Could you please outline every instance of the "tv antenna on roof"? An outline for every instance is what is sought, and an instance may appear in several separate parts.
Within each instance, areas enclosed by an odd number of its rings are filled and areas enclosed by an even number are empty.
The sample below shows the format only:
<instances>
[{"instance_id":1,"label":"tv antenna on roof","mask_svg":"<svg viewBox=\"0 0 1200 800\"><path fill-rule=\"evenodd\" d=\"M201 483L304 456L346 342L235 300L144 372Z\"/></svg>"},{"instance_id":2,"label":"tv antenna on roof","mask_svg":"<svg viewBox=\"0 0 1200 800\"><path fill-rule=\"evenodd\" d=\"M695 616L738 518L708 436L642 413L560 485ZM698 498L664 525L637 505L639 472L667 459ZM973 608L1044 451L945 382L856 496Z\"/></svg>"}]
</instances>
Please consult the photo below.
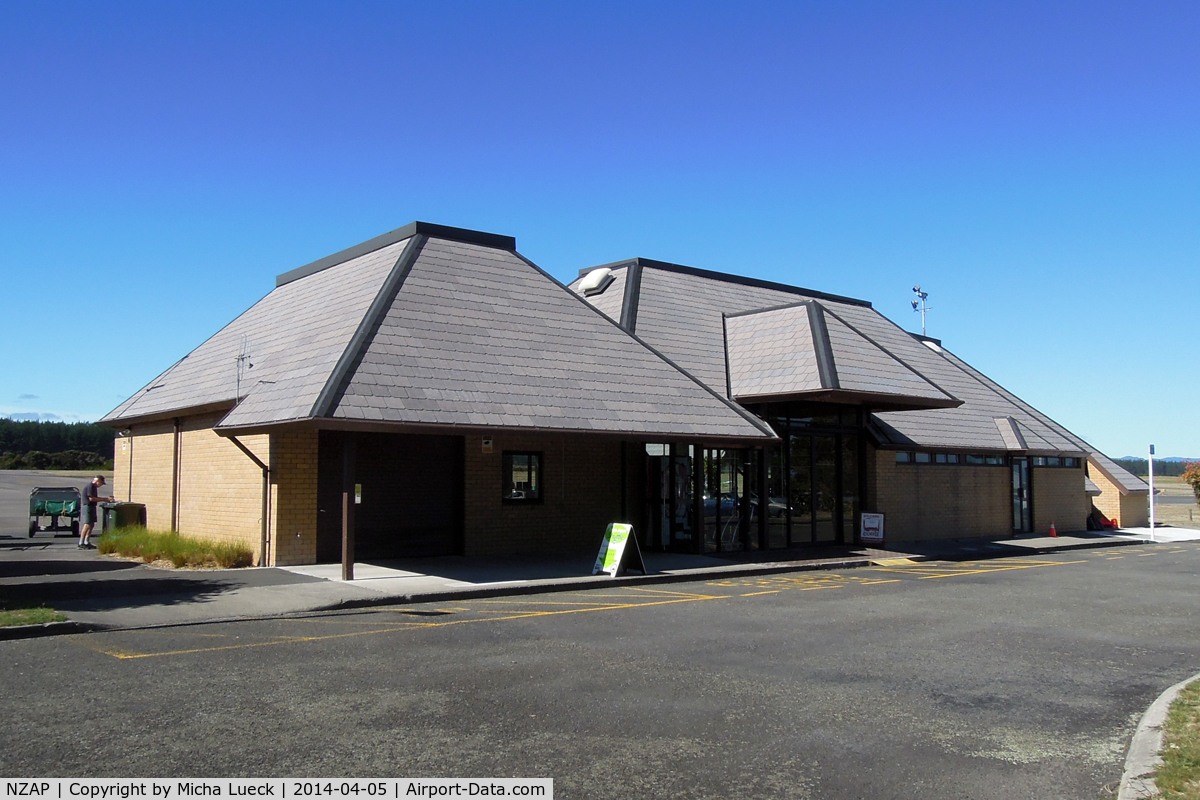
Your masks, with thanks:
<instances>
[{"instance_id":1,"label":"tv antenna on roof","mask_svg":"<svg viewBox=\"0 0 1200 800\"><path fill-rule=\"evenodd\" d=\"M235 402L240 403L242 398L241 389L241 385L244 371L252 369L254 365L250 360L251 356L250 349L247 337L243 335L241 339L241 344L239 354L235 359L236 363L236 387Z\"/></svg>"},{"instance_id":2,"label":"tv antenna on roof","mask_svg":"<svg viewBox=\"0 0 1200 800\"><path fill-rule=\"evenodd\" d=\"M931 310L927 305L928 293L921 290L921 287L918 285L913 287L913 290L919 299L910 301L914 312L920 311L922 322L922 337L926 336L926 312Z\"/></svg>"}]
</instances>

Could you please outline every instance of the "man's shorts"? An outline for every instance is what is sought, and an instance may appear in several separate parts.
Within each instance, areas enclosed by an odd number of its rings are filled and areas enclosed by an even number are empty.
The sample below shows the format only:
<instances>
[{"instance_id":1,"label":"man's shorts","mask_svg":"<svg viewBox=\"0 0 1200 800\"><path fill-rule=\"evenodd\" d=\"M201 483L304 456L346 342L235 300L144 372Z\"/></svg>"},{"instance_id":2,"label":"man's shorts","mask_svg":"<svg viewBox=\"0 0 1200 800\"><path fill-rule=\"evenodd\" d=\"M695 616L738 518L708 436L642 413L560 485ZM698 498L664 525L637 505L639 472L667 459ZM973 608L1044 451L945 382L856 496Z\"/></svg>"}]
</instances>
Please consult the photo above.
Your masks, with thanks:
<instances>
[{"instance_id":1,"label":"man's shorts","mask_svg":"<svg viewBox=\"0 0 1200 800\"><path fill-rule=\"evenodd\" d=\"M81 525L86 524L96 524L99 520L98 511L98 507L94 505L83 503L80 508L80 515L79 520Z\"/></svg>"}]
</instances>

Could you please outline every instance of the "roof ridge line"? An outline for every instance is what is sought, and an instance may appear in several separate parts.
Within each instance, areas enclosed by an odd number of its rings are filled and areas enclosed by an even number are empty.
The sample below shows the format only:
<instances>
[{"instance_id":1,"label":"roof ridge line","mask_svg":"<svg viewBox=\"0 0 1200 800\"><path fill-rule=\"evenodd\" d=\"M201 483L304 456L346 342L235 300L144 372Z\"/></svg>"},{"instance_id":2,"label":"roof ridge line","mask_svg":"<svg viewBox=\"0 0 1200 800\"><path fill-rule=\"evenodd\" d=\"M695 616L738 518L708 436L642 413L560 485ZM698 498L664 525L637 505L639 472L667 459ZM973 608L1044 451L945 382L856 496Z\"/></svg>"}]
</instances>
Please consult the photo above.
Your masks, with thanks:
<instances>
[{"instance_id":1,"label":"roof ridge line","mask_svg":"<svg viewBox=\"0 0 1200 800\"><path fill-rule=\"evenodd\" d=\"M911 365L897 356L890 350L831 310L824 310L855 333L869 342L899 364L935 388L947 397L962 403L961 399L952 394ZM889 319L885 316L880 314L885 319Z\"/></svg>"},{"instance_id":2,"label":"roof ridge line","mask_svg":"<svg viewBox=\"0 0 1200 800\"><path fill-rule=\"evenodd\" d=\"M344 391L344 384L355 362L359 361L397 295L429 237L419 233L411 236L392 268L332 371L312 407L310 417L318 418L328 416L340 394Z\"/></svg>"},{"instance_id":3,"label":"roof ridge line","mask_svg":"<svg viewBox=\"0 0 1200 800\"><path fill-rule=\"evenodd\" d=\"M1033 407L1025 401L977 370L951 351L947 350L953 358L961 364L958 368L975 378L981 385L1015 405L1031 417L1053 430L1059 429L1066 439L1087 453L1100 455L1109 460L1114 460L1109 457L1066 428ZM1120 484L1113 475L1113 482ZM1142 480L1137 476L1133 476L1136 480ZM1038 434L1040 438L1045 439Z\"/></svg>"},{"instance_id":4,"label":"roof ridge line","mask_svg":"<svg viewBox=\"0 0 1200 800\"><path fill-rule=\"evenodd\" d=\"M810 334L816 357L819 378L824 389L841 389L840 383L833 351L824 315L824 308L817 302L808 302L807 307L807 314L809 322Z\"/></svg>"},{"instance_id":5,"label":"roof ridge line","mask_svg":"<svg viewBox=\"0 0 1200 800\"><path fill-rule=\"evenodd\" d=\"M576 301L580 303L591 312L599 316L608 323L615 326L663 361L691 380L703 390L732 410L756 428L766 434L772 439L778 439L777 434L763 421L753 414L732 401L722 396L698 378L632 332L626 330L619 324L539 266L515 250L514 255L544 276L548 278ZM702 435L696 439L703 439Z\"/></svg>"},{"instance_id":6,"label":"roof ridge line","mask_svg":"<svg viewBox=\"0 0 1200 800\"><path fill-rule=\"evenodd\" d=\"M640 294L642 271L642 266L634 261L626 271L619 325L630 333L635 331L640 301Z\"/></svg>"},{"instance_id":7,"label":"roof ridge line","mask_svg":"<svg viewBox=\"0 0 1200 800\"><path fill-rule=\"evenodd\" d=\"M802 305L807 305L818 301L815 299L807 299L789 303L752 309L738 312L728 313L727 316L731 318L763 313L767 313L795 308Z\"/></svg>"},{"instance_id":8,"label":"roof ridge line","mask_svg":"<svg viewBox=\"0 0 1200 800\"><path fill-rule=\"evenodd\" d=\"M415 221L406 225L279 275L276 279L276 287L292 282L414 236L423 234L428 238L439 238L506 250L516 250L516 237L419 221Z\"/></svg>"}]
</instances>

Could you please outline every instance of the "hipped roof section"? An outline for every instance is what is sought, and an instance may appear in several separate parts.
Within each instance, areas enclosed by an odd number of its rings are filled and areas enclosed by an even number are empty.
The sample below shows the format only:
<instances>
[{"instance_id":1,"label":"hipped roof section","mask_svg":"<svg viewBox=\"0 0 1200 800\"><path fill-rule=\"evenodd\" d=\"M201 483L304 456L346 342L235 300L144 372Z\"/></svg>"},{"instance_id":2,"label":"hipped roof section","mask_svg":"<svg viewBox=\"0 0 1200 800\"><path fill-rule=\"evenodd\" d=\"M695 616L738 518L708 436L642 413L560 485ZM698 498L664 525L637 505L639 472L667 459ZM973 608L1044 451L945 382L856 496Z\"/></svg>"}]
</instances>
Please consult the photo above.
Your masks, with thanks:
<instances>
[{"instance_id":1,"label":"hipped roof section","mask_svg":"<svg viewBox=\"0 0 1200 800\"><path fill-rule=\"evenodd\" d=\"M852 327L815 299L783 306L725 316L726 364L729 394L741 403L793 399L869 404L874 408L946 408L962 404Z\"/></svg>"},{"instance_id":2,"label":"hipped roof section","mask_svg":"<svg viewBox=\"0 0 1200 800\"><path fill-rule=\"evenodd\" d=\"M231 434L302 422L335 427L485 428L602 432L652 438L700 438L750 442L775 438L767 426L628 334L515 251L515 240L493 234L415 223L279 277L277 289L102 420L111 425L182 413L200 407L233 406L216 430ZM243 371L241 402L235 398L237 356L248 348L254 366Z\"/></svg>"},{"instance_id":3,"label":"hipped roof section","mask_svg":"<svg viewBox=\"0 0 1200 800\"><path fill-rule=\"evenodd\" d=\"M732 390L733 352L728 357L731 371L727 383L725 333L733 315L816 301L825 312L826 322L835 319L942 392L962 402L957 408L876 411L870 418L869 430L879 447L1009 451L1012 444L1025 443L1024 453L1086 455L1125 491L1144 491L1145 484L1075 435L956 357L935 340L910 334L872 308L869 302L792 286L641 258L605 264L616 280L602 293L586 299L693 375L719 391ZM812 379L811 369L799 357L793 365L795 380ZM613 295L619 286L623 292L619 298ZM1004 420L1004 434L997 420Z\"/></svg>"}]
</instances>

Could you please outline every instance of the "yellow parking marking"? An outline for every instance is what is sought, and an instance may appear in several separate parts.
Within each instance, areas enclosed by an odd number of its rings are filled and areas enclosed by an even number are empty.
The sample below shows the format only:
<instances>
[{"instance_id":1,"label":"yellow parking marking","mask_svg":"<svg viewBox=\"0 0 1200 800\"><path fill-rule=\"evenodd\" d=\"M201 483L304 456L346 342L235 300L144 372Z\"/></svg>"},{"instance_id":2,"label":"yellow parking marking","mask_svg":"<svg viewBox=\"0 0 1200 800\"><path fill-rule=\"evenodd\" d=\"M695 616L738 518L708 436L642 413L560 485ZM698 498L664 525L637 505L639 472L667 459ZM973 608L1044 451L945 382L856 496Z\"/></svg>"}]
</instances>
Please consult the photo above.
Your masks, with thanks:
<instances>
[{"instance_id":1,"label":"yellow parking marking","mask_svg":"<svg viewBox=\"0 0 1200 800\"><path fill-rule=\"evenodd\" d=\"M893 564L873 566L849 575L822 571L744 577L708 582L707 586L735 588L744 591L727 594L710 594L647 587L629 586L596 593L583 591L551 597L483 598L464 606L417 610L403 605L382 607L373 611L412 615L405 619L351 616L294 618L280 622L349 626L351 630L308 629L307 634L297 630L297 635L239 635L192 633L177 630L129 631L125 635L159 636L168 635L224 640L159 652L144 652L99 644L119 633L88 637L70 637L91 650L122 660L202 653L331 640L420 629L433 629L465 624L490 623L573 614L620 610L741 597L758 597L790 591L809 591L895 583L904 581L962 577L1015 570L1088 563L1082 559L1071 561L1031 560L985 560L966 562L914 562L908 559L888 559Z\"/></svg>"},{"instance_id":2,"label":"yellow parking marking","mask_svg":"<svg viewBox=\"0 0 1200 800\"><path fill-rule=\"evenodd\" d=\"M234 650L294 643L332 640L372 634L393 632L401 627L434 628L465 624L514 620L557 615L626 609L709 600L728 599L728 596L708 596L698 595L693 597L581 608L545 611L532 611L482 619L462 619L439 622L411 623L404 626L391 625L374 629L316 636L272 637L269 641L249 642L221 646L190 648L154 653L136 653L128 651L98 647L88 647L96 651L122 660Z\"/></svg>"},{"instance_id":3,"label":"yellow parking marking","mask_svg":"<svg viewBox=\"0 0 1200 800\"><path fill-rule=\"evenodd\" d=\"M883 559L873 560L871 563L878 566L901 566L920 563L910 558L885 558Z\"/></svg>"}]
</instances>

